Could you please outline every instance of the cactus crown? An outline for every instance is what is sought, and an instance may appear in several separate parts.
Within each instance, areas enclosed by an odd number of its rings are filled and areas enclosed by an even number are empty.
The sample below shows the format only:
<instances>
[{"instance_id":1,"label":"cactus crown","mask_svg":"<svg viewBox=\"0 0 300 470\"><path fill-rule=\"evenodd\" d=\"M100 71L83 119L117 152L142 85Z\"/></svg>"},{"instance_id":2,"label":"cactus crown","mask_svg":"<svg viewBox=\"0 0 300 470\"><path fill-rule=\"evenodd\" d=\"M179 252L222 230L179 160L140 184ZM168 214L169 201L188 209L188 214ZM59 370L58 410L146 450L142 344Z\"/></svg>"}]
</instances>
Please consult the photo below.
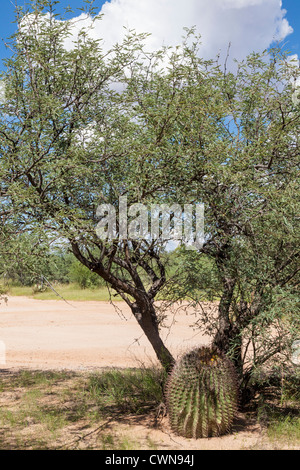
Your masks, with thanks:
<instances>
[{"instance_id":1,"label":"cactus crown","mask_svg":"<svg viewBox=\"0 0 300 470\"><path fill-rule=\"evenodd\" d=\"M176 433L183 436L196 438L216 436L226 433L230 430L237 408L238 399L237 382L235 372L230 360L215 349L208 347L201 347L185 354L175 365L168 380L166 390L167 406L171 428Z\"/></svg>"},{"instance_id":2,"label":"cactus crown","mask_svg":"<svg viewBox=\"0 0 300 470\"><path fill-rule=\"evenodd\" d=\"M194 366L196 370L201 371L204 366L216 366L220 364L222 360L222 356L218 353L217 349L213 349L208 347L201 347L203 348L198 348L186 354L183 358L184 362Z\"/></svg>"}]
</instances>

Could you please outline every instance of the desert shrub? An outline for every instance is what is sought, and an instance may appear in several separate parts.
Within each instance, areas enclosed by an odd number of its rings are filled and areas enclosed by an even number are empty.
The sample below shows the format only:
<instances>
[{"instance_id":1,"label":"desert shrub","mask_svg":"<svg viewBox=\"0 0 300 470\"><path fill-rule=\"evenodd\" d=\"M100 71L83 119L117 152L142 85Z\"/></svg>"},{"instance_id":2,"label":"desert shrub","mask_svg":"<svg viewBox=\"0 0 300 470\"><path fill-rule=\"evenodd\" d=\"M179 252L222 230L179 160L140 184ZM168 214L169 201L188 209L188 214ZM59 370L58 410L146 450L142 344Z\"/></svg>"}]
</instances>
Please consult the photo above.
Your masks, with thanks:
<instances>
[{"instance_id":1,"label":"desert shrub","mask_svg":"<svg viewBox=\"0 0 300 470\"><path fill-rule=\"evenodd\" d=\"M105 285L105 281L82 264L75 259L71 264L69 270L68 276L70 281L78 284L81 289L92 288L96 288Z\"/></svg>"}]
</instances>

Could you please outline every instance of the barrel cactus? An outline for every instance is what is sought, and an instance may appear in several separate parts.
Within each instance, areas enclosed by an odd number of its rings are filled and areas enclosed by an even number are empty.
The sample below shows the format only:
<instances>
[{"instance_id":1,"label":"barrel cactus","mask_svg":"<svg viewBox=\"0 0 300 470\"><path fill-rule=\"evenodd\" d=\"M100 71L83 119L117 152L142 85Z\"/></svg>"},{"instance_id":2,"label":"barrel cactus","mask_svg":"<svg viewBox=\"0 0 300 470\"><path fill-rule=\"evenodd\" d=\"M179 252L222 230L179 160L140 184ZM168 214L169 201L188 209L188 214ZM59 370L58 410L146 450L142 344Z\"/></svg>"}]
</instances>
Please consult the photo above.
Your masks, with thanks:
<instances>
[{"instance_id":1,"label":"barrel cactus","mask_svg":"<svg viewBox=\"0 0 300 470\"><path fill-rule=\"evenodd\" d=\"M238 406L238 391L236 374L231 361L215 349L208 347L201 347L186 353L175 365L168 379L166 386L166 401L171 429L177 434L189 438L200 438L218 436L229 432Z\"/></svg>"}]
</instances>

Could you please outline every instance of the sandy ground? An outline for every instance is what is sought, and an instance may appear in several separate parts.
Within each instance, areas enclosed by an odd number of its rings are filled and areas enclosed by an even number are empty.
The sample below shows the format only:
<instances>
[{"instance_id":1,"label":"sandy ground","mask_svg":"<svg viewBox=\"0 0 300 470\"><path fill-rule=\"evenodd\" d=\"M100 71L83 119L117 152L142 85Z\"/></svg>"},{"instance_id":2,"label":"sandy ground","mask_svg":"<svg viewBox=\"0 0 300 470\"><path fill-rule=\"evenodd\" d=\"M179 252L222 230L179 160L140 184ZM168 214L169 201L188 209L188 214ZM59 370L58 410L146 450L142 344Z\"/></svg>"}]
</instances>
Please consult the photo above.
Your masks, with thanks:
<instances>
[{"instance_id":1,"label":"sandy ground","mask_svg":"<svg viewBox=\"0 0 300 470\"><path fill-rule=\"evenodd\" d=\"M125 303L119 302L113 305L108 302L73 302L36 300L23 297L10 297L7 304L1 303L0 308L0 321L1 365L7 368L60 369L86 370L105 367L138 367L141 362L146 365L157 363L156 358L151 346ZM196 345L208 343L209 339L199 335L197 331L190 326L194 319L182 312L175 315L170 313L161 334L170 350L175 356Z\"/></svg>"},{"instance_id":2,"label":"sandy ground","mask_svg":"<svg viewBox=\"0 0 300 470\"><path fill-rule=\"evenodd\" d=\"M10 297L7 304L1 303L0 308L0 369L8 371L27 369L43 370L52 369L68 369L76 371L87 371L107 367L138 367L142 364L148 366L158 362L152 349L126 304L117 302L118 309L108 302L72 302L35 300L23 297ZM247 421L243 415L239 415L232 434L216 438L195 440L180 438L172 434L168 428L167 420L159 430L143 423L117 424L118 432L134 439L139 438L139 442L145 441L146 448L149 441L154 442L157 449L214 449L218 450L241 449L266 449L260 427ZM167 316L166 325L160 334L175 357L194 346L209 343L209 338L201 336L198 331L189 326L196 320L182 312L175 316L171 313ZM206 308L214 308L209 303Z\"/></svg>"}]
</instances>

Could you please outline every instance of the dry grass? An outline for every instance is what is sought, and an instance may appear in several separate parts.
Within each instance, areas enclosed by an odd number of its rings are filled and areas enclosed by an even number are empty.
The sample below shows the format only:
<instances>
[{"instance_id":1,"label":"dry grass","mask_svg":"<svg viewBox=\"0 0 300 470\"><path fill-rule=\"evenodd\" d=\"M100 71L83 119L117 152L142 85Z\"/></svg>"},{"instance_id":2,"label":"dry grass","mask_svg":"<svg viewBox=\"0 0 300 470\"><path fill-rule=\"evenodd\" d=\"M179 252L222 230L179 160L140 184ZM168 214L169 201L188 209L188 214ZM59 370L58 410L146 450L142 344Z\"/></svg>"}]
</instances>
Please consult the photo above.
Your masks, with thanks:
<instances>
[{"instance_id":1,"label":"dry grass","mask_svg":"<svg viewBox=\"0 0 300 470\"><path fill-rule=\"evenodd\" d=\"M109 371L102 374L95 374L64 372L39 372L27 371L15 372L1 371L0 390L0 449L65 449L130 449L139 448L141 444L124 435L120 436L117 431L113 429L113 422L117 422L121 419L132 420L134 416L147 423L151 416L155 416L155 410L161 398L161 391L151 371L141 372L130 371ZM142 389L149 392L142 395Z\"/></svg>"},{"instance_id":2,"label":"dry grass","mask_svg":"<svg viewBox=\"0 0 300 470\"><path fill-rule=\"evenodd\" d=\"M284 395L273 388L269 388L269 393L259 397L256 408L245 412L236 424L231 441L223 441L228 437L200 440L191 444L191 441L170 436L162 402L161 372L153 369L130 369L124 370L106 369L98 373L61 371L0 371L0 450L60 449L64 450L79 449L116 450L153 450L193 448L201 448L218 446L223 442L235 442L235 448L244 449L263 449L300 448L299 424L299 399L285 390ZM255 439L244 441L245 432L255 434Z\"/></svg>"}]
</instances>

